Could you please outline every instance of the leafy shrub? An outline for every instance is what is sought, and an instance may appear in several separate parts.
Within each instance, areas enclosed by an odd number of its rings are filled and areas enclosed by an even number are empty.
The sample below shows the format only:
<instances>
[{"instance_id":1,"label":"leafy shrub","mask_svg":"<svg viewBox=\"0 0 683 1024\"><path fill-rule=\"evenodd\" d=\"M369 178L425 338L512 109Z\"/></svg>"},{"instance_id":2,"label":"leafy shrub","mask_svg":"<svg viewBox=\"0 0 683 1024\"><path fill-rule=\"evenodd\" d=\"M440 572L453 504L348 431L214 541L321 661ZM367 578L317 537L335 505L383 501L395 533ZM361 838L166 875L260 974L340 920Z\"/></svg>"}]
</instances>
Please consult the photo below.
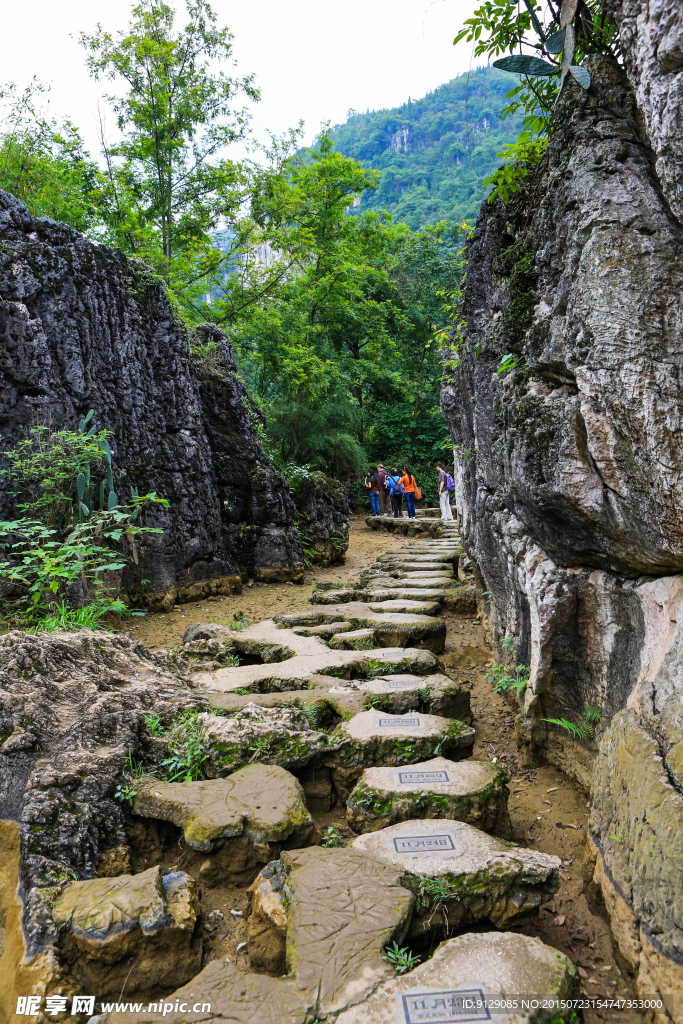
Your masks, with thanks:
<instances>
[{"instance_id":1,"label":"leafy shrub","mask_svg":"<svg viewBox=\"0 0 683 1024\"><path fill-rule=\"evenodd\" d=\"M397 974L403 974L411 970L420 963L420 957L413 954L408 947L404 947L400 948L394 940L391 946L387 948L383 958L389 962L394 968Z\"/></svg>"},{"instance_id":2,"label":"leafy shrub","mask_svg":"<svg viewBox=\"0 0 683 1024\"><path fill-rule=\"evenodd\" d=\"M113 486L112 459L107 432L89 425L93 415L92 409L74 431L52 431L48 426L36 426L14 449L4 452L10 466L4 472L21 518L0 522L0 580L3 611L21 625L38 630L98 628L106 614L128 612L110 575L121 571L131 559L138 562L137 540L140 534L163 531L140 525L141 511L150 503L168 504L153 493L141 497L133 487L129 504L121 504ZM124 544L131 554L121 552Z\"/></svg>"}]
</instances>

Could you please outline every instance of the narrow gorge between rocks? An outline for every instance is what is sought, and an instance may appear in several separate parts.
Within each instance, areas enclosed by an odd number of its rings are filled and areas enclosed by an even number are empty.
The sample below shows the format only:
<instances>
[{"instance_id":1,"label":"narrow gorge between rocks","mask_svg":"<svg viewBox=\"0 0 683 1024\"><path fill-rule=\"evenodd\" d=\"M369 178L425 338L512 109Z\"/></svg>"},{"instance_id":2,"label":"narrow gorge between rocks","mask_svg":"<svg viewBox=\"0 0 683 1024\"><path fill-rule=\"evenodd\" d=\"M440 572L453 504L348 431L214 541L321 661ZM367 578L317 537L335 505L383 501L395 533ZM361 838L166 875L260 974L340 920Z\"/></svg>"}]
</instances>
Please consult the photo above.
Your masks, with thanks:
<instances>
[{"instance_id":1,"label":"narrow gorge between rocks","mask_svg":"<svg viewBox=\"0 0 683 1024\"><path fill-rule=\"evenodd\" d=\"M257 582L242 595L186 604L170 615L150 615L135 630L146 646L125 635L91 643L82 634L22 639L10 633L13 658L4 662L3 683L24 696L24 710L38 723L47 710L58 726L30 774L21 827L28 840L20 859L15 829L6 832L5 928L2 999L8 1018L21 990L65 994L92 989L111 1007L97 1021L187 1019L175 1006L197 998L212 1005L199 1019L304 1021L393 1021L394 1006L427 991L484 990L488 997L518 995L633 997L632 981L610 939L608 922L580 875L589 813L584 791L554 767L523 768L515 742L513 702L490 692L491 655L483 618L477 617L474 579L456 531L425 509L414 524L383 521L353 519L347 565L317 572L314 590ZM188 751L201 733L205 780L175 783L148 774L165 749ZM35 687L48 668L58 681L79 672L84 720L77 750L68 750L69 703ZM91 880L66 880L24 902L13 897L17 869L28 882L66 859ZM130 804L117 807L107 792L127 753L145 767L133 780ZM394 941L421 960L408 974L398 976L382 954ZM112 1010L122 993L141 1009L124 1013ZM194 718L181 713L191 706L209 709Z\"/></svg>"}]
</instances>

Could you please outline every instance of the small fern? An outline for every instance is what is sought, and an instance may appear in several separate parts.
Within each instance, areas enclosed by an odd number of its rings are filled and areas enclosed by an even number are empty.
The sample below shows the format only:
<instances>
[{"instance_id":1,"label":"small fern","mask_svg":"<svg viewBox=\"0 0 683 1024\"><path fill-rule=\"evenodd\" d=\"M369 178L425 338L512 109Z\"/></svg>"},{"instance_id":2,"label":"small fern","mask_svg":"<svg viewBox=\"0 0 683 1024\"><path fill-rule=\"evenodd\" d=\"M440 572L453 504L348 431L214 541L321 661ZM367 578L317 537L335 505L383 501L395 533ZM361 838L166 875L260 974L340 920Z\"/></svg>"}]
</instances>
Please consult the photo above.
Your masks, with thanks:
<instances>
[{"instance_id":1,"label":"small fern","mask_svg":"<svg viewBox=\"0 0 683 1024\"><path fill-rule=\"evenodd\" d=\"M587 732L584 726L577 725L564 718L544 718L540 720L542 721L559 727L570 733L574 738L583 739L587 738Z\"/></svg>"}]
</instances>

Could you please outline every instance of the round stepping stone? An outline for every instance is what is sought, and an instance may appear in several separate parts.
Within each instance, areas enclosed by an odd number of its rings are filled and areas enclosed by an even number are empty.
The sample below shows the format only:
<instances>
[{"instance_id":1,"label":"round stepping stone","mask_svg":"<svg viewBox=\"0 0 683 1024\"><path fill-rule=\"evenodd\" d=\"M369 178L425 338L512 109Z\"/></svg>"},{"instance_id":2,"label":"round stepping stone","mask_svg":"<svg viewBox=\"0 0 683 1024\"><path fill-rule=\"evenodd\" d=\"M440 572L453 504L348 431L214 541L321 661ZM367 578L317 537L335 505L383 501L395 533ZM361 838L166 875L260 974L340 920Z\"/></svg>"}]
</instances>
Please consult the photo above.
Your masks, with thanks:
<instances>
[{"instance_id":1,"label":"round stepping stone","mask_svg":"<svg viewBox=\"0 0 683 1024\"><path fill-rule=\"evenodd\" d=\"M336 1024L454 1024L490 1020L498 1024L536 1024L549 1019L570 1019L570 1012L538 1010L545 1000L558 1002L576 997L579 989L577 970L568 957L536 938L510 932L467 933L443 943L429 960L412 971L382 984L364 1002L341 1013L336 1019ZM515 998L518 1006L505 1010L500 1007ZM483 1004L484 997L491 1002L491 1012Z\"/></svg>"},{"instance_id":2,"label":"round stepping stone","mask_svg":"<svg viewBox=\"0 0 683 1024\"><path fill-rule=\"evenodd\" d=\"M169 821L182 829L189 849L202 853L199 870L202 881L208 882L250 869L263 860L264 853L276 857L283 842L293 847L306 845L313 833L313 820L306 806L303 789L295 777L278 765L252 764L237 771L228 778L179 783L171 783L152 780L139 786L133 805L135 813L147 818ZM187 868L192 874L197 858L190 858ZM262 850L265 843L271 848L267 851ZM213 855L207 861L206 852Z\"/></svg>"},{"instance_id":3,"label":"round stepping stone","mask_svg":"<svg viewBox=\"0 0 683 1024\"><path fill-rule=\"evenodd\" d=\"M327 640L339 633L347 632L353 629L352 623L344 621L340 621L316 626L299 626L294 628L292 632L299 636L312 637L318 637Z\"/></svg>"},{"instance_id":4,"label":"round stepping stone","mask_svg":"<svg viewBox=\"0 0 683 1024\"><path fill-rule=\"evenodd\" d=\"M372 578L369 586L384 590L395 591L411 591L433 590L449 592L454 584L454 578L436 573L412 578L396 578L386 575L379 575Z\"/></svg>"},{"instance_id":5,"label":"round stepping stone","mask_svg":"<svg viewBox=\"0 0 683 1024\"><path fill-rule=\"evenodd\" d=\"M443 602L443 607L448 610L456 614L471 615L475 615L477 611L476 590L475 585L462 585L464 586L454 587L445 595Z\"/></svg>"},{"instance_id":6,"label":"round stepping stone","mask_svg":"<svg viewBox=\"0 0 683 1024\"><path fill-rule=\"evenodd\" d=\"M82 986L103 996L120 992L127 979L132 991L139 987L161 988L168 985L168 965L172 961L174 974L180 984L195 975L201 965L201 941L195 941L195 931L200 905L196 882L183 871L163 875L161 867L157 866L137 874L72 882L59 896L52 909L52 918L59 932L62 952L66 962L78 961L78 978Z\"/></svg>"},{"instance_id":7,"label":"round stepping stone","mask_svg":"<svg viewBox=\"0 0 683 1024\"><path fill-rule=\"evenodd\" d=\"M374 607L380 602L394 602L398 601L404 602L432 602L436 605L438 613L439 602L447 595L448 591L430 585L428 581L424 581L422 587L407 587L399 581L394 581L393 586L385 587L375 585L360 593L359 598ZM407 610L415 610L412 606ZM424 614L433 614L423 611Z\"/></svg>"},{"instance_id":8,"label":"round stepping stone","mask_svg":"<svg viewBox=\"0 0 683 1024\"><path fill-rule=\"evenodd\" d=\"M560 858L525 848L493 837L463 822L442 819L405 821L377 832L359 836L352 846L401 870L403 883L418 896L418 908L411 922L411 933L419 935L429 931L432 927L462 930L478 921L487 919L498 928L504 928L536 910L559 890L560 882Z\"/></svg>"},{"instance_id":9,"label":"round stepping stone","mask_svg":"<svg viewBox=\"0 0 683 1024\"><path fill-rule=\"evenodd\" d=\"M491 763L468 759L457 763L442 757L402 768L373 767L365 770L347 801L347 820L355 832L371 832L406 820L447 818L467 823L502 836L510 835L510 826L507 804L508 793L505 773Z\"/></svg>"},{"instance_id":10,"label":"round stepping stone","mask_svg":"<svg viewBox=\"0 0 683 1024\"><path fill-rule=\"evenodd\" d=\"M454 555L450 550L445 552L435 552L427 554L413 554L412 552L396 553L388 553L380 556L377 560L381 564L389 563L402 562L407 560L415 562L427 561L446 562L452 563Z\"/></svg>"},{"instance_id":11,"label":"round stepping stone","mask_svg":"<svg viewBox=\"0 0 683 1024\"><path fill-rule=\"evenodd\" d=\"M375 630L371 628L354 630L332 637L329 642L330 649L361 650L371 650L376 646L375 637Z\"/></svg>"},{"instance_id":12,"label":"round stepping stone","mask_svg":"<svg viewBox=\"0 0 683 1024\"><path fill-rule=\"evenodd\" d=\"M338 726L330 739L336 748L331 762L334 766L332 775L335 788L340 797L346 798L365 767L373 765L400 766L442 754L459 760L470 755L474 742L474 729L456 720L418 712L410 712L404 715L395 715L385 712L370 710L358 714Z\"/></svg>"},{"instance_id":13,"label":"round stepping stone","mask_svg":"<svg viewBox=\"0 0 683 1024\"><path fill-rule=\"evenodd\" d=\"M412 674L388 674L359 684L359 690L365 694L365 705L375 709L400 714L410 710L418 709L447 718L455 718L463 722L471 723L470 692L445 675L439 673L423 677Z\"/></svg>"}]
</instances>

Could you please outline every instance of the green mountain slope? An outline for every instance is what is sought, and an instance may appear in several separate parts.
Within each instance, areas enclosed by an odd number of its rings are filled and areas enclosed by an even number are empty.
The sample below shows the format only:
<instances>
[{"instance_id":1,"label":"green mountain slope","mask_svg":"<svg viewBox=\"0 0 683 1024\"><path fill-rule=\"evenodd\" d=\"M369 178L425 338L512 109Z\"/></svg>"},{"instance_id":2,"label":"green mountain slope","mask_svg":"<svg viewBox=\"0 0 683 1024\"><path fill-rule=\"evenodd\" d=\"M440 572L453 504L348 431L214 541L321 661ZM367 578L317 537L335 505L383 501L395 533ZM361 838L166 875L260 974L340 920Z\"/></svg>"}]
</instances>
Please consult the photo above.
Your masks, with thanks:
<instances>
[{"instance_id":1,"label":"green mountain slope","mask_svg":"<svg viewBox=\"0 0 683 1024\"><path fill-rule=\"evenodd\" d=\"M332 137L338 151L382 172L379 188L363 195L360 210L389 210L396 220L407 223L413 229L444 219L451 221L474 220L484 195L481 182L502 162L495 157L505 143L514 141L521 130L521 116L516 115L501 121L500 112L505 104L504 95L517 84L517 77L491 68L481 68L453 79L421 99L409 102L400 107L361 114L352 112L346 123L333 128Z\"/></svg>"}]
</instances>

